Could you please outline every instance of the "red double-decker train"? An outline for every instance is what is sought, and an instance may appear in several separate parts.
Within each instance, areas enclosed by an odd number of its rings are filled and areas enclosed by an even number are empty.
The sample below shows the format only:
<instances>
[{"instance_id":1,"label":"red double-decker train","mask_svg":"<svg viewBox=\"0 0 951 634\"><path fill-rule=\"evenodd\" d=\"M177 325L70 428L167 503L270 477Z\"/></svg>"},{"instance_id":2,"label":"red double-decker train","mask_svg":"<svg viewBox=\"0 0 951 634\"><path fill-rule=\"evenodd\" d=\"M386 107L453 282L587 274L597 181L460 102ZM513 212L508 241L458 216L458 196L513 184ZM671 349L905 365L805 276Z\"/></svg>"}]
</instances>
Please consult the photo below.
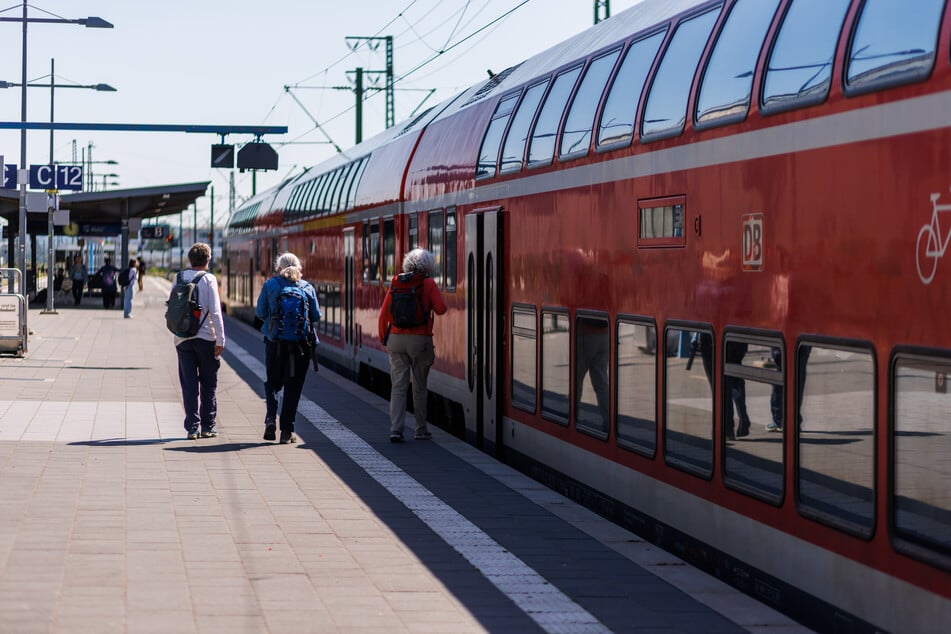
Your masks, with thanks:
<instances>
[{"instance_id":1,"label":"red double-decker train","mask_svg":"<svg viewBox=\"0 0 951 634\"><path fill-rule=\"evenodd\" d=\"M280 251L298 253L324 307L321 354L326 361L368 385L385 383L389 361L376 333L377 309L405 251L423 245L437 257L435 277L450 310L437 320L430 413L447 429L819 631L936 631L951 623L951 258L951 122L951 9L944 0L715 0L648 0L275 187L245 203L230 219L224 262L225 300L237 314L251 306Z\"/></svg>"}]
</instances>

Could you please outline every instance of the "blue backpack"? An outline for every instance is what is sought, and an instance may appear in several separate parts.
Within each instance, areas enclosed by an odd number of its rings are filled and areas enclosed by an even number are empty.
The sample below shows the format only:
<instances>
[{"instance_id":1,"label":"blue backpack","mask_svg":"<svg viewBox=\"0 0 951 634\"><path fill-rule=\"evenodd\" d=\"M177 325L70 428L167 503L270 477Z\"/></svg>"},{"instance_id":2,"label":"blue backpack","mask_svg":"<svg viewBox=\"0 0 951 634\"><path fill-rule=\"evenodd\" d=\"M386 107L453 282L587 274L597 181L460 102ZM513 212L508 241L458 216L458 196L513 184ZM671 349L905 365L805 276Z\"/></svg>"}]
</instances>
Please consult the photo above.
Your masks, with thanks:
<instances>
[{"instance_id":1,"label":"blue backpack","mask_svg":"<svg viewBox=\"0 0 951 634\"><path fill-rule=\"evenodd\" d=\"M309 304L303 287L296 284L283 287L277 298L277 308L275 313L272 317L274 327L271 330L277 341L290 342L304 342L310 338L311 322L309 311Z\"/></svg>"}]
</instances>

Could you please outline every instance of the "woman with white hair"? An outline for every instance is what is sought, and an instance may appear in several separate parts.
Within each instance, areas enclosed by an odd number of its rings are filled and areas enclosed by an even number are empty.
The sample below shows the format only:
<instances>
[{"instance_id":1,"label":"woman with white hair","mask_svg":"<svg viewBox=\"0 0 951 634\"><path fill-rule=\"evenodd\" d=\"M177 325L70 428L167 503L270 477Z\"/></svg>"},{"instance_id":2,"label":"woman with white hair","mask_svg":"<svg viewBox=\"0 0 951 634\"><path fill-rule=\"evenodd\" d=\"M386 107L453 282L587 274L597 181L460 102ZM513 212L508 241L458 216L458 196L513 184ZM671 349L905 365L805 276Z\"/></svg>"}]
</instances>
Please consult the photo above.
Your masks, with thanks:
<instances>
[{"instance_id":1,"label":"woman with white hair","mask_svg":"<svg viewBox=\"0 0 951 634\"><path fill-rule=\"evenodd\" d=\"M394 443L402 442L407 402L407 391L412 377L416 441L432 438L427 426L428 373L435 360L433 341L434 314L443 315L447 309L436 283L430 278L436 263L433 254L423 248L415 248L405 255L402 267L403 272L393 278L384 300L378 320L378 336L389 352L391 380L390 416L391 420L390 441Z\"/></svg>"},{"instance_id":2,"label":"woman with white hair","mask_svg":"<svg viewBox=\"0 0 951 634\"><path fill-rule=\"evenodd\" d=\"M256 303L256 322L264 335L266 380L265 385L266 410L264 439L274 441L276 436L278 406L277 393L283 391L280 415L280 444L295 443L294 423L308 365L317 342L315 327L322 316L313 286L302 278L301 261L292 253L282 253L275 262L276 275L266 281Z\"/></svg>"}]
</instances>

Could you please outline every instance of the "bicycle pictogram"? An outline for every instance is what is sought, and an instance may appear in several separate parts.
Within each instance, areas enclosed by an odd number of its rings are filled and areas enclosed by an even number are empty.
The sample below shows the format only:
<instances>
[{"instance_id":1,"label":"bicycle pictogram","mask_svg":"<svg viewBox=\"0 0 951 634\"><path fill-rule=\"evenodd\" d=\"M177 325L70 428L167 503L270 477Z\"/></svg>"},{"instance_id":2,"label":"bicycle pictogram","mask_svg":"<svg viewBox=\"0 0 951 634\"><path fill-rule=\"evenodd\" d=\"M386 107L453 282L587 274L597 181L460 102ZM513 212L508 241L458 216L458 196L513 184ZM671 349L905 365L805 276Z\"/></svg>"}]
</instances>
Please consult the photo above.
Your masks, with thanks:
<instances>
[{"instance_id":1,"label":"bicycle pictogram","mask_svg":"<svg viewBox=\"0 0 951 634\"><path fill-rule=\"evenodd\" d=\"M939 219L939 212L946 212L951 211L951 204L938 204L941 193L931 193L930 198L933 207L933 211L930 223L923 226L918 235L916 246L916 263L920 279L925 284L930 284L936 272L938 261L945 253L951 241L951 225L946 234L942 232Z\"/></svg>"}]
</instances>

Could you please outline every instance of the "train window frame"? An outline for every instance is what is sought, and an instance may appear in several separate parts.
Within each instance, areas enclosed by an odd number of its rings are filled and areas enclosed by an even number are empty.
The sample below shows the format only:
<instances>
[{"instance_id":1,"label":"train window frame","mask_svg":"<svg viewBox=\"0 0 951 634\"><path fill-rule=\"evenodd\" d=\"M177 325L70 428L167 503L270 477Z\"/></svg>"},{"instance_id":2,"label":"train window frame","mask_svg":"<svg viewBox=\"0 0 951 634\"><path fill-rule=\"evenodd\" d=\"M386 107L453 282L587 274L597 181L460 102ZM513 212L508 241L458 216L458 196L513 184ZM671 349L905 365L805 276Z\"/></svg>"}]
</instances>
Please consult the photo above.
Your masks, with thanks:
<instances>
[{"instance_id":1,"label":"train window frame","mask_svg":"<svg viewBox=\"0 0 951 634\"><path fill-rule=\"evenodd\" d=\"M580 309L575 311L573 334L571 341L573 363L569 391L571 398L571 410L576 432L607 442L612 427L611 412L611 319L606 311ZM594 376L590 370L581 376L581 357L598 358L606 354L604 360L604 379L607 383L602 386L603 396L601 400L597 398L598 388L595 384ZM583 416L581 399L585 391L585 377L593 392L602 420L600 429L594 425L588 425L588 416ZM583 327L592 329L591 338L595 346L586 348L591 355L582 354L581 347L588 338L588 332ZM607 339L603 342L599 340L602 335ZM595 327L594 321L604 325Z\"/></svg>"},{"instance_id":2,"label":"train window frame","mask_svg":"<svg viewBox=\"0 0 951 634\"><path fill-rule=\"evenodd\" d=\"M554 79L543 101L531 133L531 138L528 144L526 163L526 168L530 169L547 166L553 163L556 149L558 135L565 112L568 103L581 75L583 64L577 64L556 74ZM539 149L535 158L536 141L545 143L545 147ZM574 74L573 78L569 77Z\"/></svg>"},{"instance_id":3,"label":"train window frame","mask_svg":"<svg viewBox=\"0 0 951 634\"><path fill-rule=\"evenodd\" d=\"M686 16L678 22L651 77L639 122L639 139L642 144L678 136L683 133L688 118L690 96L701 60L720 17L724 3L720 2ZM675 121L665 127L655 126L653 120L661 114L674 114L680 117L676 120L665 118L656 121ZM656 109L655 99L665 101L666 113L653 112L652 107ZM700 38L707 21L709 26L705 37ZM694 27L702 30L697 33L685 27ZM689 50L681 50L685 46L697 47ZM684 69L693 69L689 73Z\"/></svg>"},{"instance_id":4,"label":"train window frame","mask_svg":"<svg viewBox=\"0 0 951 634\"><path fill-rule=\"evenodd\" d=\"M526 158L528 143L532 129L551 81L551 76L547 76L528 85L518 103L516 107L504 136L498 161L498 174L502 175L516 173L522 169ZM519 134L524 135L519 139ZM520 147L520 152L515 153Z\"/></svg>"},{"instance_id":5,"label":"train window frame","mask_svg":"<svg viewBox=\"0 0 951 634\"><path fill-rule=\"evenodd\" d=\"M510 360L511 368L510 399L512 407L534 415L538 409L538 373L539 369L538 320L538 311L536 306L532 304L512 303L511 352ZM522 346L517 345L516 340L518 336L531 343L531 355L525 356L526 360L530 359L531 365L530 371L532 384L524 389L518 388L516 378L520 373L522 364L518 362L517 352ZM531 331L526 330L528 320L518 320L518 315L531 318ZM526 396L531 392L531 403ZM526 398L519 398L520 394L525 394Z\"/></svg>"},{"instance_id":6,"label":"train window frame","mask_svg":"<svg viewBox=\"0 0 951 634\"><path fill-rule=\"evenodd\" d=\"M443 272L444 260L445 238L445 221L444 217L445 213L445 209L436 209L428 212L427 215L428 220L427 225L428 249L434 258L434 268L430 276L434 281L439 289L443 289L444 285L444 276ZM434 218L437 219L437 223L432 222ZM438 239L438 243L434 238L434 234Z\"/></svg>"},{"instance_id":7,"label":"train window frame","mask_svg":"<svg viewBox=\"0 0 951 634\"><path fill-rule=\"evenodd\" d=\"M595 143L596 152L604 152L631 146L635 135L637 115L643 101L648 78L656 63L657 58L668 32L668 26L664 25L662 29L653 31L633 41L627 49L607 88L607 93L597 121L598 134ZM619 111L626 110L630 111L629 133L604 140L605 116L615 111L615 100ZM640 47L649 47L655 39L656 45L650 58L645 55L641 58L636 57L641 53ZM641 74L639 82L627 81L636 77ZM624 92L629 87L637 92ZM632 60L632 67L628 68L628 60ZM628 78L628 72L636 73ZM632 101L634 108L629 108Z\"/></svg>"},{"instance_id":8,"label":"train window frame","mask_svg":"<svg viewBox=\"0 0 951 634\"><path fill-rule=\"evenodd\" d=\"M723 378L720 385L720 415L723 431L721 435L723 480L726 487L778 507L782 505L786 493L785 470L786 446L785 421L781 414L779 424L780 436L775 436L767 425L749 424L751 420L774 420L776 403L781 409L784 402L786 379L784 356L785 345L781 332L749 329L729 328L724 331L720 369L720 374ZM742 414L733 440L728 439L733 433L733 411L736 406L730 378L742 381L743 411L748 407L746 389L750 382L771 386L769 398L760 409L769 409L760 416L755 413L747 417L747 433L741 435ZM769 349L769 356L758 361L751 359L749 350L732 352L732 344L761 347L760 354L766 355L765 349ZM730 467L736 461L753 476L745 477L738 471L734 474ZM779 440L778 451L762 456L769 450L768 443ZM770 487L770 467L772 467L771 479L774 484ZM742 464L745 457L747 464Z\"/></svg>"},{"instance_id":9,"label":"train window frame","mask_svg":"<svg viewBox=\"0 0 951 634\"><path fill-rule=\"evenodd\" d=\"M499 172L499 161L502 144L510 121L521 94L521 88L501 97L484 133L477 161L475 179L479 181L496 177ZM487 152L494 148L491 164L488 160L490 157Z\"/></svg>"},{"instance_id":10,"label":"train window frame","mask_svg":"<svg viewBox=\"0 0 951 634\"><path fill-rule=\"evenodd\" d=\"M878 514L877 493L877 480L879 465L876 456L878 433L875 423L878 419L878 367L876 350L870 342L809 335L800 337L796 344L793 384L794 394L803 394L793 400L793 420L787 420L787 427L794 430L792 437L794 461L793 468L793 489L796 509L801 516L865 540L870 540L874 534ZM803 436L802 423L804 404L812 395L806 392L815 386L815 380L809 381L809 363L816 361L815 353L817 349L832 352L868 355L868 364L871 369L871 396L868 400L871 405L871 413L868 418L872 432L870 444L870 456L871 468L867 478L870 483L869 506L870 510L864 523L834 514L829 507L843 513L843 505L835 502L827 503L825 508L820 508L815 504L803 499ZM836 480L827 472L816 472L823 481ZM833 447L834 438L824 436L823 443ZM856 396L850 396L850 407L854 406ZM856 436L856 432L848 431L849 438ZM861 486L850 482L849 487L857 488ZM826 391L821 396L829 397L830 393ZM822 431L826 435L832 432Z\"/></svg>"},{"instance_id":11,"label":"train window frame","mask_svg":"<svg viewBox=\"0 0 951 634\"><path fill-rule=\"evenodd\" d=\"M929 78L933 72L940 44L940 36L943 20L945 0L931 0L934 4L931 9L935 11L934 22L934 36L930 53L924 63L916 64L903 63L899 65L904 68L877 78L875 73L890 66L875 66L853 77L850 72L854 61L852 54L856 47L856 41L864 27L869 25L864 21L868 15L866 11L872 5L865 0L854 20L846 49L842 74L843 93L850 97L884 89L920 82ZM920 1L913 12L904 11L903 15L918 15L923 12ZM870 45L858 46L858 51L864 51ZM875 3L876 8L887 6L886 3ZM891 25L895 23L886 17L884 23ZM883 29L889 33L896 33L898 29ZM875 57L882 57L886 53L880 53Z\"/></svg>"},{"instance_id":12,"label":"train window frame","mask_svg":"<svg viewBox=\"0 0 951 634\"><path fill-rule=\"evenodd\" d=\"M318 176L313 178L311 182L312 184L305 203L306 215L309 216L313 215L316 211L315 200L321 184L321 180L322 176Z\"/></svg>"},{"instance_id":13,"label":"train window frame","mask_svg":"<svg viewBox=\"0 0 951 634\"><path fill-rule=\"evenodd\" d=\"M340 171L336 169L331 171L329 175L330 177L326 186L321 193L321 198L319 202L321 213L323 215L328 215L332 213L332 208L329 206L332 198L332 193L340 176Z\"/></svg>"},{"instance_id":14,"label":"train window frame","mask_svg":"<svg viewBox=\"0 0 951 634\"><path fill-rule=\"evenodd\" d=\"M620 447L652 459L657 455L658 439L657 424L659 419L657 394L659 353L656 320L652 317L621 314L616 320L614 330L615 337L614 354L614 386L613 393L614 403L613 424L616 444ZM644 391L652 398L652 416L649 427L652 436L649 442L638 442L634 433L622 432L622 419L620 397L622 386L626 389L628 385L621 379L626 373L621 369L622 363L621 347L623 338L621 331L622 326L642 327L653 331L653 346L650 345L650 335L646 333L644 345L636 347L644 354L654 359L650 372L651 380L649 389ZM628 418L635 419L639 422L647 419L624 415ZM627 428L636 429L633 421ZM640 427L648 428L647 424Z\"/></svg>"},{"instance_id":15,"label":"train window frame","mask_svg":"<svg viewBox=\"0 0 951 634\"><path fill-rule=\"evenodd\" d=\"M323 201L327 187L332 179L332 172L326 172L320 176L320 181L316 190L312 201L312 205L315 215L319 216L324 214Z\"/></svg>"},{"instance_id":16,"label":"train window frame","mask_svg":"<svg viewBox=\"0 0 951 634\"><path fill-rule=\"evenodd\" d=\"M887 469L888 481L887 506L888 530L893 547L899 552L929 564L951 570L951 544L943 544L924 531L913 532L900 526L898 521L899 505L899 440L903 432L899 429L899 407L901 403L899 388L898 366L903 363L916 366L918 371L930 371L935 373L932 389L934 394L948 395L947 379L951 374L951 350L938 350L907 346L900 346L893 349L889 365L888 399L889 407L887 428L888 440L888 456ZM905 431L909 440L919 440L933 446L935 442L932 437L936 432L926 431ZM941 521L941 517L947 518L949 512L940 509L923 514L928 519L939 522L941 529L948 524ZM908 513L912 513L915 506L924 507L928 503L917 498L910 498ZM928 464L928 460L921 460L920 454L912 450L914 466ZM933 448L931 453L941 453L941 447ZM940 490L933 494L940 497Z\"/></svg>"},{"instance_id":17,"label":"train window frame","mask_svg":"<svg viewBox=\"0 0 951 634\"><path fill-rule=\"evenodd\" d=\"M369 156L359 159L359 164L355 173L353 181L348 194L346 206L347 209L353 209L356 204L356 199L359 187L366 169L369 162Z\"/></svg>"},{"instance_id":18,"label":"train window frame","mask_svg":"<svg viewBox=\"0 0 951 634\"><path fill-rule=\"evenodd\" d=\"M718 32L702 69L694 105L693 124L697 131L744 121L748 116L753 97L753 85L760 58L771 27L775 20L781 0L735 0ZM739 79L745 84L745 95L729 95L734 99L723 102L724 97L719 95L720 102L703 105L707 91L717 91L730 84L741 89ZM744 62L752 62L750 68L738 74L735 67L743 53L756 53L744 58ZM760 42L759 46L754 49L749 45L754 42ZM766 2L773 2L771 10Z\"/></svg>"},{"instance_id":19,"label":"train window frame","mask_svg":"<svg viewBox=\"0 0 951 634\"><path fill-rule=\"evenodd\" d=\"M661 430L664 461L668 466L708 481L712 480L714 474L715 434L716 423L715 392L719 384L716 375L718 359L716 352L716 336L711 324L672 320L665 323L664 328L663 346L659 346L657 350L663 350L664 358L662 378L662 426ZM710 375L707 382L709 389L709 420L706 424L708 431L708 436L692 436L684 433L685 437L700 440L700 450L706 453L700 457L706 460L691 459L672 449L671 424L672 418L670 409L672 392L670 376L671 359L686 359L683 370L690 371L698 353L703 364L703 353L699 346L693 347L692 342L686 342L684 336L687 332L701 336L708 335L710 343ZM675 356L667 352L667 345L674 331L678 332L678 348ZM689 356L683 356L689 349Z\"/></svg>"},{"instance_id":20,"label":"train window frame","mask_svg":"<svg viewBox=\"0 0 951 634\"><path fill-rule=\"evenodd\" d=\"M637 203L636 232L636 238L635 243L638 248L682 248L686 246L686 224L687 212L685 195L676 195L656 198L638 199ZM663 212L670 207L670 211L672 227L670 236L644 237L646 212L653 210L659 210ZM681 223L679 236L677 233L676 223L678 208Z\"/></svg>"},{"instance_id":21,"label":"train window frame","mask_svg":"<svg viewBox=\"0 0 951 634\"><path fill-rule=\"evenodd\" d=\"M341 211L340 204L340 200L354 163L350 163L338 168L340 175L331 193L331 197L329 201L331 213L337 213Z\"/></svg>"},{"instance_id":22,"label":"train window frame","mask_svg":"<svg viewBox=\"0 0 951 634\"><path fill-rule=\"evenodd\" d=\"M454 293L457 289L458 269L458 214L455 206L446 207L444 230L444 242L445 264L444 269L445 291Z\"/></svg>"},{"instance_id":23,"label":"train window frame","mask_svg":"<svg viewBox=\"0 0 951 634\"><path fill-rule=\"evenodd\" d=\"M569 310L563 307L541 306L539 331L542 341L540 347L538 375L540 386L540 398L539 413L544 420L554 423L566 428L569 426L572 405L570 389L571 381L570 361L571 353L571 322ZM545 399L550 390L546 390L546 365L547 361L546 342L550 333L546 332L545 325L547 317L552 317L557 322L563 320L566 325L565 342L565 356L559 366L564 368L564 395L552 391L552 397ZM553 404L559 404L556 396L563 398L563 408L551 407L546 407L546 402L550 399ZM555 329L550 332L560 332Z\"/></svg>"},{"instance_id":24,"label":"train window frame","mask_svg":"<svg viewBox=\"0 0 951 634\"><path fill-rule=\"evenodd\" d=\"M585 69L569 102L564 118L564 122L558 138L557 148L559 161L564 162L580 158L588 155L592 146L595 125L598 120L599 107L604 99L607 88L618 66L623 47L616 46L592 58ZM565 151L569 129L576 120L579 124L578 144L587 137L581 148L572 151ZM587 124L580 125L583 121Z\"/></svg>"}]
</instances>

